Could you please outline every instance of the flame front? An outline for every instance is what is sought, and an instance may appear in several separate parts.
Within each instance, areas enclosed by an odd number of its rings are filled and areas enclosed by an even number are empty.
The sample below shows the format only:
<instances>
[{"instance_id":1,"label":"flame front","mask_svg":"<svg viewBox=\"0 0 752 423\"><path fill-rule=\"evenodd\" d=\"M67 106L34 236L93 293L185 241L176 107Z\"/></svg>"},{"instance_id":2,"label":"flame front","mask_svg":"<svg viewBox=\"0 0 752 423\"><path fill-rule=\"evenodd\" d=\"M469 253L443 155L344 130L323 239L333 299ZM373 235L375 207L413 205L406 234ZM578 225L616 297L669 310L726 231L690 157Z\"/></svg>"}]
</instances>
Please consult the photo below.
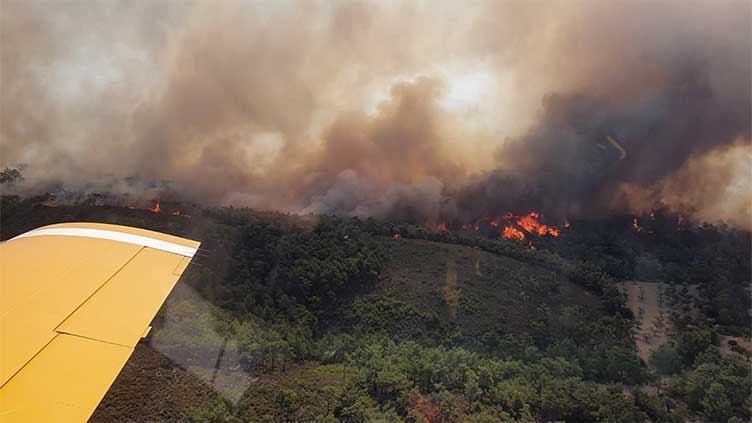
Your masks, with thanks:
<instances>
[{"instance_id":1,"label":"flame front","mask_svg":"<svg viewBox=\"0 0 752 423\"><path fill-rule=\"evenodd\" d=\"M632 225L634 230L639 233L643 231L642 227L639 224L637 217L633 217L633 223Z\"/></svg>"},{"instance_id":2,"label":"flame front","mask_svg":"<svg viewBox=\"0 0 752 423\"><path fill-rule=\"evenodd\" d=\"M561 233L559 228L542 223L542 216L538 211L534 211L522 216L517 216L512 213L508 213L493 219L486 214L479 218L473 223L466 223L461 226L463 230L480 230L482 224L486 224L491 228L498 228L503 227L500 231L501 236L506 239L525 240L528 234L533 234L539 236L544 236L559 237ZM570 222L566 221L564 225L565 228L571 228ZM507 225L503 225L502 220L506 221Z\"/></svg>"},{"instance_id":3,"label":"flame front","mask_svg":"<svg viewBox=\"0 0 752 423\"><path fill-rule=\"evenodd\" d=\"M161 213L162 211L161 207L160 206L160 202L158 201L156 201L154 206L152 208L148 208L148 210L153 212L156 213Z\"/></svg>"},{"instance_id":4,"label":"flame front","mask_svg":"<svg viewBox=\"0 0 752 423\"><path fill-rule=\"evenodd\" d=\"M511 226L505 226L503 230L502 231L502 236L507 239L515 239L521 241L525 240L525 236L523 232Z\"/></svg>"},{"instance_id":5,"label":"flame front","mask_svg":"<svg viewBox=\"0 0 752 423\"><path fill-rule=\"evenodd\" d=\"M540 215L538 212L532 212L527 215L522 217L517 220L517 224L529 233L536 233L541 236L548 235L555 237L560 236L560 229L543 224L539 221Z\"/></svg>"}]
</instances>

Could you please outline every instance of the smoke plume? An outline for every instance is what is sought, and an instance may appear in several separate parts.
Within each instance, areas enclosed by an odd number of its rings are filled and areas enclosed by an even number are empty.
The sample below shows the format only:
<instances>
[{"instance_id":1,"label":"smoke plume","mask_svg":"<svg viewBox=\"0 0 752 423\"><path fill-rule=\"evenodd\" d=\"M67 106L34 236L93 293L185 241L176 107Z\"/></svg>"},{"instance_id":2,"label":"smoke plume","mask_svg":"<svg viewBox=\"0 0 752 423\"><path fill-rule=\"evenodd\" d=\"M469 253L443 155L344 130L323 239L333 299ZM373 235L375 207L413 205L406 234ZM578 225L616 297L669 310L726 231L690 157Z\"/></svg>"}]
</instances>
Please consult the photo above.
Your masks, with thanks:
<instances>
[{"instance_id":1,"label":"smoke plume","mask_svg":"<svg viewBox=\"0 0 752 423\"><path fill-rule=\"evenodd\" d=\"M165 185L189 200L292 211L383 217L414 222L469 221L479 216L537 210L557 218L587 216L664 206L689 211L699 220L724 220L749 228L752 196L750 106L751 11L748 2L603 2L584 0L563 3L513 2L262 2L246 1L200 2L176 1L147 2L31 1L9 0L0 5L0 166L23 166L23 191L77 190L116 191L135 197L160 195L152 188Z\"/></svg>"}]
</instances>

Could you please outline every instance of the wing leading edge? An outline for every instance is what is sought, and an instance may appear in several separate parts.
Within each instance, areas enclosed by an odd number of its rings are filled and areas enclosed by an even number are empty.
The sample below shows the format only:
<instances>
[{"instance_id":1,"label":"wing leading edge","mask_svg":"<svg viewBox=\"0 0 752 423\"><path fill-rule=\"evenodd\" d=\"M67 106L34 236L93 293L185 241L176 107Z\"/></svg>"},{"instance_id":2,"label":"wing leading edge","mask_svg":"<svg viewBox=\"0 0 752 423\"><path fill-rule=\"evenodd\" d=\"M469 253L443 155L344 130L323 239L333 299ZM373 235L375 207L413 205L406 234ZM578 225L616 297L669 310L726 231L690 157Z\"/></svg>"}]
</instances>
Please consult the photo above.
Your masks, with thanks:
<instances>
[{"instance_id":1,"label":"wing leading edge","mask_svg":"<svg viewBox=\"0 0 752 423\"><path fill-rule=\"evenodd\" d=\"M198 242L150 231L122 226L86 223L69 223L39 228L0 244L0 422L54 421L59 422L87 420L121 370L139 340L148 330L149 324L197 250Z\"/></svg>"}]
</instances>

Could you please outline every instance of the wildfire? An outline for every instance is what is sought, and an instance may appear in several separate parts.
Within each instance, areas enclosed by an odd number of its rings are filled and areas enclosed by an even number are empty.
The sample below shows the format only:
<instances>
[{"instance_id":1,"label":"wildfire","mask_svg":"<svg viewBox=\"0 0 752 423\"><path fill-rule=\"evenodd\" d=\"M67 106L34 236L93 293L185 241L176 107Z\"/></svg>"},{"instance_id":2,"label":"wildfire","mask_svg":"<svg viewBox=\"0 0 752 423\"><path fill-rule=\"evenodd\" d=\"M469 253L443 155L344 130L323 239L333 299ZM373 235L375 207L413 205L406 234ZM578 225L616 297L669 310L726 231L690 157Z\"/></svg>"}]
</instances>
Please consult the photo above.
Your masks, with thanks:
<instances>
[{"instance_id":1,"label":"wildfire","mask_svg":"<svg viewBox=\"0 0 752 423\"><path fill-rule=\"evenodd\" d=\"M540 212L534 211L522 216L511 213L507 213L498 217L493 218L485 214L478 218L475 222L462 224L461 227L464 230L472 230L479 231L483 225L487 225L484 230L494 228L498 228L500 234L503 238L521 241L526 241L529 235L559 237L562 231L556 227L547 225L543 223L543 217ZM563 227L568 229L572 226L566 219ZM528 242L528 248L533 248L532 243ZM440 225L439 230L444 230Z\"/></svg>"},{"instance_id":2,"label":"wildfire","mask_svg":"<svg viewBox=\"0 0 752 423\"><path fill-rule=\"evenodd\" d=\"M153 212L156 213L161 213L162 211L161 207L160 206L160 202L158 201L156 201L154 206L152 208L148 208L148 210Z\"/></svg>"},{"instance_id":3,"label":"wildfire","mask_svg":"<svg viewBox=\"0 0 752 423\"><path fill-rule=\"evenodd\" d=\"M539 221L540 215L538 212L532 212L527 215L517 219L516 223L526 231L529 233L536 233L541 236L548 235L555 237L560 236L560 229L543 224Z\"/></svg>"},{"instance_id":4,"label":"wildfire","mask_svg":"<svg viewBox=\"0 0 752 423\"><path fill-rule=\"evenodd\" d=\"M441 223L437 225L437 230L442 232L447 230L447 227L445 223Z\"/></svg>"},{"instance_id":5,"label":"wildfire","mask_svg":"<svg viewBox=\"0 0 752 423\"><path fill-rule=\"evenodd\" d=\"M505 226L502 232L502 236L507 239L515 239L521 241L525 240L525 234L521 231L511 226Z\"/></svg>"},{"instance_id":6,"label":"wildfire","mask_svg":"<svg viewBox=\"0 0 752 423\"><path fill-rule=\"evenodd\" d=\"M153 207L146 209L154 213L162 213L166 211L161 207L161 206L159 201L155 201L155 203ZM169 213L174 216L179 216L187 218L191 218L191 215L187 213L180 210L175 210L171 212L169 212Z\"/></svg>"},{"instance_id":7,"label":"wildfire","mask_svg":"<svg viewBox=\"0 0 752 423\"><path fill-rule=\"evenodd\" d=\"M559 228L542 223L542 216L537 210L525 215L518 216L511 213L507 213L494 219L485 214L473 223L466 223L461 226L462 229L479 231L484 222L491 228L501 228L500 233L503 238L519 240L525 240L528 234L540 236L545 236L558 237L561 233ZM570 228L571 224L565 220L564 228ZM439 230L444 230L440 225Z\"/></svg>"},{"instance_id":8,"label":"wildfire","mask_svg":"<svg viewBox=\"0 0 752 423\"><path fill-rule=\"evenodd\" d=\"M632 225L634 230L639 233L643 231L643 229L639 224L637 217L633 217L633 223Z\"/></svg>"}]
</instances>

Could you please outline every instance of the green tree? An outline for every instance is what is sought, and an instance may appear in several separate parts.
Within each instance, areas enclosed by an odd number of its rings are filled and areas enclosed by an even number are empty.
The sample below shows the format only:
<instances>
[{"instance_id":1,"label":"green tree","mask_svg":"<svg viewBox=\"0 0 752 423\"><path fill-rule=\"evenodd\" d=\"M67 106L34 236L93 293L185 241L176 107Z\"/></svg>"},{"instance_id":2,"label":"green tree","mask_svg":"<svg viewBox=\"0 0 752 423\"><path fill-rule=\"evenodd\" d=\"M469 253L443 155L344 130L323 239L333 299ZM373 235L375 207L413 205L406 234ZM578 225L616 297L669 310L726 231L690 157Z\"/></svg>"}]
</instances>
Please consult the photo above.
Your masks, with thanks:
<instances>
[{"instance_id":1,"label":"green tree","mask_svg":"<svg viewBox=\"0 0 752 423\"><path fill-rule=\"evenodd\" d=\"M660 347L651 354L650 361L651 365L655 367L661 374L667 375L671 375L680 371L682 366L682 363L679 355L674 345L670 344L665 344Z\"/></svg>"},{"instance_id":2,"label":"green tree","mask_svg":"<svg viewBox=\"0 0 752 423\"><path fill-rule=\"evenodd\" d=\"M708 349L710 346L718 344L718 335L711 328L700 328L688 330L682 333L679 338L677 348L677 353L685 366L689 366L693 364L698 354Z\"/></svg>"},{"instance_id":3,"label":"green tree","mask_svg":"<svg viewBox=\"0 0 752 423\"><path fill-rule=\"evenodd\" d=\"M705 416L711 421L725 422L731 417L733 412L731 402L728 397L722 384L715 382L709 385L709 387L702 401Z\"/></svg>"}]
</instances>

